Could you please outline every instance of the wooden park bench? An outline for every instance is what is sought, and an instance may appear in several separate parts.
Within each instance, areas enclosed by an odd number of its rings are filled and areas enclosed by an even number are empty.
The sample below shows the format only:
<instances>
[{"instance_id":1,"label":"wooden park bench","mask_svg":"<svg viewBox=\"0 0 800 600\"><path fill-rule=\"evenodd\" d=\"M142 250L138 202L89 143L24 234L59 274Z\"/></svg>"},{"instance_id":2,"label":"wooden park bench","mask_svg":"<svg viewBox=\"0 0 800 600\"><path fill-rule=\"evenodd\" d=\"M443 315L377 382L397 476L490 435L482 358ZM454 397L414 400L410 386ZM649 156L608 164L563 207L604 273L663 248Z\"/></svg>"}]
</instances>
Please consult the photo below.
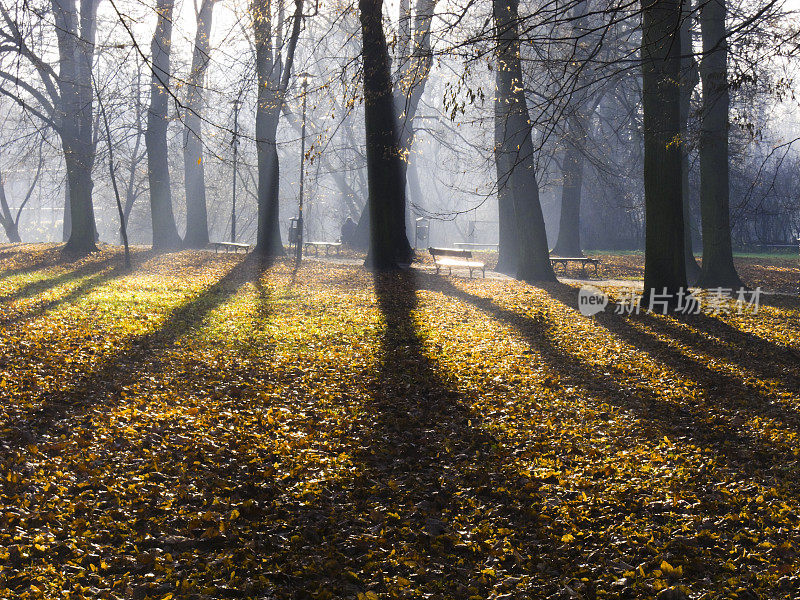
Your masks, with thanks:
<instances>
[{"instance_id":1,"label":"wooden park bench","mask_svg":"<svg viewBox=\"0 0 800 600\"><path fill-rule=\"evenodd\" d=\"M453 267L464 267L469 269L471 279L473 270L481 270L485 279L485 263L472 260L472 251L464 249L436 248L431 247L428 250L434 261L437 275L441 268L447 267L450 275Z\"/></svg>"},{"instance_id":2,"label":"wooden park bench","mask_svg":"<svg viewBox=\"0 0 800 600\"><path fill-rule=\"evenodd\" d=\"M335 250L337 254L339 254L342 246L341 242L310 241L309 241L303 243L306 252L310 248L314 248L314 256L318 256L318 252L319 248L324 247L326 252L326 256L329 255L331 249Z\"/></svg>"},{"instance_id":3,"label":"wooden park bench","mask_svg":"<svg viewBox=\"0 0 800 600\"><path fill-rule=\"evenodd\" d=\"M561 265L564 274L566 275L567 271L567 265L571 262L580 264L582 272L585 273L586 265L591 264L594 268L594 274L598 276L598 268L601 262L597 259L588 257L570 257L550 256L550 262L555 270L556 265Z\"/></svg>"},{"instance_id":4,"label":"wooden park bench","mask_svg":"<svg viewBox=\"0 0 800 600\"><path fill-rule=\"evenodd\" d=\"M230 242L212 242L216 253L221 249L219 248L224 248L226 252L233 250L234 252L238 252L241 248L246 254L250 248L249 244Z\"/></svg>"}]
</instances>

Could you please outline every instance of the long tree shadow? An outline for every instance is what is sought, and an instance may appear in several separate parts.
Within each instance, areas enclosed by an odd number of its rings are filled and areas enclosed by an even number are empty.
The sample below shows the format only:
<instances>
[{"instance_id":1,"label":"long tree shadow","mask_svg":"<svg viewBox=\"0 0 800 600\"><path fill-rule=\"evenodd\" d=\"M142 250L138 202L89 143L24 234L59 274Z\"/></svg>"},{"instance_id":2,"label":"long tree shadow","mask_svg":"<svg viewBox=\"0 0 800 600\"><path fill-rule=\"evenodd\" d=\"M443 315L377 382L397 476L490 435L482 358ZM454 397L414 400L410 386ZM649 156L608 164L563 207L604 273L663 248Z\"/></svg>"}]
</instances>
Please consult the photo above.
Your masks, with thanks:
<instances>
[{"instance_id":1,"label":"long tree shadow","mask_svg":"<svg viewBox=\"0 0 800 600\"><path fill-rule=\"evenodd\" d=\"M7 251L2 257L3 261L11 260L13 266L0 270L0 278L10 277L37 270L81 262L86 259L86 255L74 255L62 253L62 246L55 246L32 252L22 245ZM15 264L17 258L21 259L21 264Z\"/></svg>"},{"instance_id":2,"label":"long tree shadow","mask_svg":"<svg viewBox=\"0 0 800 600\"><path fill-rule=\"evenodd\" d=\"M49 392L38 402L31 403L38 406L8 425L16 441L15 445L35 443L43 435L69 434L68 418L94 406L111 406L118 400L125 387L146 376L153 377L166 367L158 358L159 354L173 345L175 341L200 326L207 315L233 295L245 283L259 276L264 267L257 257L249 256L232 268L226 275L203 291L199 295L175 308L158 328L148 333L134 338L112 356L101 360L96 369L76 376L77 381L56 391ZM74 297L86 292L86 286L99 285L103 281L92 281L71 292L68 296ZM106 280L119 273L115 270L103 276Z\"/></svg>"},{"instance_id":3,"label":"long tree shadow","mask_svg":"<svg viewBox=\"0 0 800 600\"><path fill-rule=\"evenodd\" d=\"M110 266L114 262L118 262L115 257L108 257L99 261L93 261L82 265L75 269L66 271L47 278L30 282L21 286L12 292L0 296L0 302L11 302L20 299L27 298L46 291L69 281L91 275L104 270Z\"/></svg>"},{"instance_id":4,"label":"long tree shadow","mask_svg":"<svg viewBox=\"0 0 800 600\"><path fill-rule=\"evenodd\" d=\"M791 359L793 349L776 345L759 337L737 329L716 318L701 314L682 317L684 323L720 337L723 341L716 343L702 336L685 331L675 324L645 312L629 316L617 315L610 310L596 315L595 322L623 340L649 355L654 361L662 363L703 388L709 406L734 418L744 415L777 419L785 426L800 434L800 414L781 406L779 398L758 385L718 369L713 369L683 352L651 332L633 326L639 323L669 339L688 345L696 350L750 369L765 378L778 378L784 388L793 391L800 391L800 382L796 375L799 364ZM545 287L549 295L571 309L577 306L577 289L571 286L559 284ZM776 373L782 364L785 368L781 374Z\"/></svg>"},{"instance_id":5,"label":"long tree shadow","mask_svg":"<svg viewBox=\"0 0 800 600\"><path fill-rule=\"evenodd\" d=\"M640 315L641 321L653 330L698 351L739 366L756 374L763 379L772 379L779 378L782 386L795 393L800 393L800 351L792 347L772 342L752 333L734 327L717 317L702 314L683 316L679 316L677 322L646 315Z\"/></svg>"},{"instance_id":6,"label":"long tree shadow","mask_svg":"<svg viewBox=\"0 0 800 600\"><path fill-rule=\"evenodd\" d=\"M39 317L63 304L68 304L88 295L91 291L116 278L129 273L128 269L120 265L108 267L98 273L88 276L66 293L55 298L42 300L23 310L11 311L7 314L0 317L0 326L7 326ZM70 276L64 280L76 279Z\"/></svg>"},{"instance_id":7,"label":"long tree shadow","mask_svg":"<svg viewBox=\"0 0 800 600\"><path fill-rule=\"evenodd\" d=\"M437 598L487 597L493 589L502 590L501 580L515 581L534 570L530 554L553 549L552 566L546 575L558 581L557 554L536 527L536 507L542 502L534 486L508 465L509 450L481 426L481 419L427 355L414 312L418 304L414 273L375 274L374 287L383 321L377 376L370 382L366 413L352 439L354 474L329 483L316 501L306 506L291 498L282 500L278 520L295 525L284 535L297 536L290 548L276 544L262 549L282 564L282 575L275 579L278 597L310 598L326 590L338 599L372 591L378 595L405 588L408 593ZM520 553L496 551L501 539ZM305 568L303 579L289 575Z\"/></svg>"},{"instance_id":8,"label":"long tree shadow","mask_svg":"<svg viewBox=\"0 0 800 600\"><path fill-rule=\"evenodd\" d=\"M538 352L548 367L557 372L564 385L586 389L600 401L614 404L639 417L647 426L643 432L654 440L666 435L693 440L698 444L718 452L735 470L758 477L783 477L781 456L791 457L791 448L778 448L766 441L746 435L736 423L713 418L707 409L688 401L680 406L670 403L651 388L651 383L627 385L615 377L599 373L587 362L560 347L547 320L533 318L498 305L494 300L469 293L440 278L425 277L425 288L443 293L473 305L501 322L511 326ZM734 410L741 407L730 403L729 399L715 391L718 374L701 365L690 365L691 361L654 336L633 329L621 316L605 315L598 323L615 335L648 353L656 360L684 370L685 374L707 390L711 402L717 402L722 410ZM551 296L571 308L577 306L577 289L565 284L554 284L543 287ZM782 416L790 425L796 423L795 416L780 410Z\"/></svg>"}]
</instances>

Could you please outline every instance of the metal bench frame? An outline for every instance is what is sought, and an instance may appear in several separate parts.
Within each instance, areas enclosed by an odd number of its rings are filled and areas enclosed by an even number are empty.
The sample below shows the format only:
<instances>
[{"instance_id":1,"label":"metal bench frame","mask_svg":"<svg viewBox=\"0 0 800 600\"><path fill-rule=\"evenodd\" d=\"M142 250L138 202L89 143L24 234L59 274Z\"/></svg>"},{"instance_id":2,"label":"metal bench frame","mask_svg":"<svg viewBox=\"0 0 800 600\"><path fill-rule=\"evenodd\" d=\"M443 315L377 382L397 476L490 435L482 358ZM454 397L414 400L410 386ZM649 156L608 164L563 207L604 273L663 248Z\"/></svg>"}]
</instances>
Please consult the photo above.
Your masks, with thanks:
<instances>
[{"instance_id":1,"label":"metal bench frame","mask_svg":"<svg viewBox=\"0 0 800 600\"><path fill-rule=\"evenodd\" d=\"M591 264L594 268L594 275L598 276L598 268L601 263L598 259L587 257L555 257L551 256L550 261L551 265L554 269L557 264L561 265L563 269L563 274L566 275L569 262L576 262L581 264L581 270L585 275L586 264Z\"/></svg>"}]
</instances>

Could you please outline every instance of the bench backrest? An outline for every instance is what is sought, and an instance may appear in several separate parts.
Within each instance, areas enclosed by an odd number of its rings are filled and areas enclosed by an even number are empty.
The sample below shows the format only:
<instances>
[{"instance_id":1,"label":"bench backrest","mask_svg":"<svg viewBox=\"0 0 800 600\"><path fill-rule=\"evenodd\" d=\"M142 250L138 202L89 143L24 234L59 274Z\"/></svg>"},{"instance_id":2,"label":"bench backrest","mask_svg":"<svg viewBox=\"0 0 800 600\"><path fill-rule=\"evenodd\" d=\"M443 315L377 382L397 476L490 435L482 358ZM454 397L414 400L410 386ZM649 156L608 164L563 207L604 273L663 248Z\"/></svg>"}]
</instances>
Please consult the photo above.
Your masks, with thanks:
<instances>
[{"instance_id":1,"label":"bench backrest","mask_svg":"<svg viewBox=\"0 0 800 600\"><path fill-rule=\"evenodd\" d=\"M430 255L435 258L437 256L461 258L467 259L472 257L472 252L469 250L463 249L441 248L428 247Z\"/></svg>"}]
</instances>

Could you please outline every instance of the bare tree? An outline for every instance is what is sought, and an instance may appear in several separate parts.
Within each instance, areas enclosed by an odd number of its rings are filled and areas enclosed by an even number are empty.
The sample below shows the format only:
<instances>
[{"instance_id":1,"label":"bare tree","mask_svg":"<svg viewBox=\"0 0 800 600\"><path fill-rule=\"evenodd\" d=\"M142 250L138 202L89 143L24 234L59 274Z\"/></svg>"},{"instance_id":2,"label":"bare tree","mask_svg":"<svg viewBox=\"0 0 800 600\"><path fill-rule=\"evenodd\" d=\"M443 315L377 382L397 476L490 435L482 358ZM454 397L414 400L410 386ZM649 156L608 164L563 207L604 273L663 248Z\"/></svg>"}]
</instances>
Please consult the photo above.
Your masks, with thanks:
<instances>
[{"instance_id":1,"label":"bare tree","mask_svg":"<svg viewBox=\"0 0 800 600\"><path fill-rule=\"evenodd\" d=\"M0 170L0 226L2 226L10 242L14 243L18 243L22 241L19 231L19 224L22 212L32 196L41 175L44 162L42 147L44 139L40 138L39 142L38 157L38 161L35 175L29 186L25 195L17 208L16 215L12 213L5 190L5 177Z\"/></svg>"},{"instance_id":2,"label":"bare tree","mask_svg":"<svg viewBox=\"0 0 800 600\"><path fill-rule=\"evenodd\" d=\"M58 69L46 60L46 44L35 45L36 40L31 37L38 28L26 27L14 18L21 13L25 17L41 19L42 15L36 11L26 9L12 16L5 7L0 7L2 26L0 30L1 52L12 53L29 67L41 86L37 86L34 79L19 77L19 70L0 69L0 78L14 86L1 86L0 92L13 100L29 114L39 119L59 134L67 171L67 187L69 191L69 227L66 251L83 253L95 250L96 233L92 200L92 171L95 159L96 144L91 73L95 44L98 0L52 0L51 7L58 50Z\"/></svg>"}]
</instances>

